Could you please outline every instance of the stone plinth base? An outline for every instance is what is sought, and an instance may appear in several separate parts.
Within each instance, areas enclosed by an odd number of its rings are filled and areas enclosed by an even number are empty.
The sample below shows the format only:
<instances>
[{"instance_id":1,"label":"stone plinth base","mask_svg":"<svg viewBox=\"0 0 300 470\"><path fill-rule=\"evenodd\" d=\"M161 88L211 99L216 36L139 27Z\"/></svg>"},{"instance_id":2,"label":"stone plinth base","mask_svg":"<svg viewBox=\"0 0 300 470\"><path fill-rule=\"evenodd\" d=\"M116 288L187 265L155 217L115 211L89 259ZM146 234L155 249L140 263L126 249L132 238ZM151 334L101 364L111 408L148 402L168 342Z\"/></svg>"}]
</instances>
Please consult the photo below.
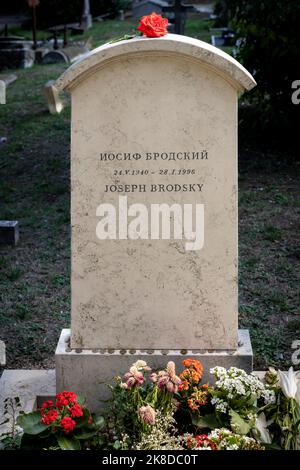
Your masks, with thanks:
<instances>
[{"instance_id":1,"label":"stone plinth base","mask_svg":"<svg viewBox=\"0 0 300 470\"><path fill-rule=\"evenodd\" d=\"M11 432L11 422L6 422L4 403L5 399L10 398L18 397L21 405L20 409L15 410L17 416L21 410L27 413L32 411L44 401L55 396L55 370L28 370L18 369L14 370L10 369L4 371L0 379L0 435L7 432Z\"/></svg>"},{"instance_id":2,"label":"stone plinth base","mask_svg":"<svg viewBox=\"0 0 300 470\"><path fill-rule=\"evenodd\" d=\"M239 346L236 351L202 351L156 350L152 351L142 350L100 350L73 349L69 348L70 338L70 329L63 329L58 344L56 351L56 385L57 391L66 390L72 390L84 396L92 409L96 411L103 407L102 401L110 397L110 391L106 384L111 383L112 377L123 375L137 359L141 359L146 361L153 369L165 367L168 361L174 361L178 371L182 370L181 361L185 358L193 358L201 361L204 369L203 382L213 383L213 377L209 371L211 367L220 366L227 368L233 366L243 369L248 373L252 371L253 356L250 338L248 330L238 330L238 342Z\"/></svg>"}]
</instances>

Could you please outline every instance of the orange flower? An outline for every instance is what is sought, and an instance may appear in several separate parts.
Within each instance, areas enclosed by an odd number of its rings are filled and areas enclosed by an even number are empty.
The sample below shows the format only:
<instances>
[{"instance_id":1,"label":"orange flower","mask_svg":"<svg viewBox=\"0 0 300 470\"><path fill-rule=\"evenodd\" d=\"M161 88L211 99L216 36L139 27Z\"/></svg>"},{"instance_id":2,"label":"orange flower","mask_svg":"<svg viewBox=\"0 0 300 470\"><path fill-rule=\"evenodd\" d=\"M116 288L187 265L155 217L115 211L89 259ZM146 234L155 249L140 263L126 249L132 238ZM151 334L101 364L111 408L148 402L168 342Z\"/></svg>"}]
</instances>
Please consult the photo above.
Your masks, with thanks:
<instances>
[{"instance_id":1,"label":"orange flower","mask_svg":"<svg viewBox=\"0 0 300 470\"><path fill-rule=\"evenodd\" d=\"M192 359L186 359L182 361L183 365L188 369L192 368L193 369L199 374L200 378L202 377L203 369L203 367L200 361Z\"/></svg>"},{"instance_id":2,"label":"orange flower","mask_svg":"<svg viewBox=\"0 0 300 470\"><path fill-rule=\"evenodd\" d=\"M190 374L192 378L193 382L194 382L198 383L201 379L201 374L198 372L192 369L190 370Z\"/></svg>"},{"instance_id":3,"label":"orange flower","mask_svg":"<svg viewBox=\"0 0 300 470\"><path fill-rule=\"evenodd\" d=\"M198 410L200 406L206 405L208 400L207 395L207 387L201 387L205 389L199 389L195 387L194 386L194 391L191 395L191 396L188 400L188 405L192 411L194 411Z\"/></svg>"},{"instance_id":4,"label":"orange flower","mask_svg":"<svg viewBox=\"0 0 300 470\"><path fill-rule=\"evenodd\" d=\"M184 379L179 386L179 390L182 391L187 391L189 388L189 383L188 381Z\"/></svg>"},{"instance_id":5,"label":"orange flower","mask_svg":"<svg viewBox=\"0 0 300 470\"><path fill-rule=\"evenodd\" d=\"M186 359L182 361L183 365L186 367L183 371L179 376L183 383L179 386L179 390L183 391L189 389L189 387L192 387L196 385L200 382L202 376L203 368L201 362L197 360L191 359Z\"/></svg>"},{"instance_id":6,"label":"orange flower","mask_svg":"<svg viewBox=\"0 0 300 470\"><path fill-rule=\"evenodd\" d=\"M180 375L180 379L184 382L186 382L191 386L197 385L200 382L201 378L201 374L193 369L189 368L190 369L185 369Z\"/></svg>"}]
</instances>

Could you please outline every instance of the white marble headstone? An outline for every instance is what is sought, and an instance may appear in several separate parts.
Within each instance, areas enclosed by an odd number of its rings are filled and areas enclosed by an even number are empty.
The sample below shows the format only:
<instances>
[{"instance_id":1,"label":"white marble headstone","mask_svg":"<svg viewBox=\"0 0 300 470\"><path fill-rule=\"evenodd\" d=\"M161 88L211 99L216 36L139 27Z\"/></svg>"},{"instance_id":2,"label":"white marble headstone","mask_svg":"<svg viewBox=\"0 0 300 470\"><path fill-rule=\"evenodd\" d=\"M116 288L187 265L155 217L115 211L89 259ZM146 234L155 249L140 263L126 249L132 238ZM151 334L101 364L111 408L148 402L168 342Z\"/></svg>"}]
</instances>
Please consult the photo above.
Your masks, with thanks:
<instances>
[{"instance_id":1,"label":"white marble headstone","mask_svg":"<svg viewBox=\"0 0 300 470\"><path fill-rule=\"evenodd\" d=\"M195 39L170 34L160 39L139 38L103 46L93 51L83 60L70 67L55 84L58 90L67 89L72 94L71 207L72 229L72 303L71 348L150 349L235 349L237 345L237 248L237 104L239 93L256 85L253 78L238 62L218 49ZM162 219L158 216L160 211L164 212Z\"/></svg>"}]
</instances>

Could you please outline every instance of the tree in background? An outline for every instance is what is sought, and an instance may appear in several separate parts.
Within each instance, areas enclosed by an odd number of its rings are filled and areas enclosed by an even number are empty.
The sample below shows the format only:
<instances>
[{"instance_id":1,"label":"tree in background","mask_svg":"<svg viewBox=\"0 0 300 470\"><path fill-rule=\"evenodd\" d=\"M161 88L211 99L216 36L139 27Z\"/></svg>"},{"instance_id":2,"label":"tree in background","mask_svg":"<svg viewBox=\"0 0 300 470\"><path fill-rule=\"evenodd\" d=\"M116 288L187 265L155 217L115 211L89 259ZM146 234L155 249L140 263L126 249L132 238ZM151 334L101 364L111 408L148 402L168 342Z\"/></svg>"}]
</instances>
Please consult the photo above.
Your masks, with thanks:
<instances>
[{"instance_id":1,"label":"tree in background","mask_svg":"<svg viewBox=\"0 0 300 470\"><path fill-rule=\"evenodd\" d=\"M83 8L83 0L39 0L39 24L43 27L47 27L68 22L79 22ZM132 4L132 0L90 0L90 7L92 16L97 16L109 14L112 19L117 16L119 10L127 10L131 8ZM24 0L0 0L0 15L9 15L24 14L28 13L28 1Z\"/></svg>"},{"instance_id":2,"label":"tree in background","mask_svg":"<svg viewBox=\"0 0 300 470\"><path fill-rule=\"evenodd\" d=\"M299 62L299 32L300 4L299 0L218 0L215 11L218 16L218 23L229 26L236 32L236 36L240 43L237 54L237 58L253 75L258 85L246 98L251 102L252 107L248 107L242 115L246 121L247 127L251 126L255 132L279 132L284 135L287 146L296 137L296 123L299 118L300 105L293 104L291 99L292 91L292 82L300 78L297 69Z\"/></svg>"},{"instance_id":3,"label":"tree in background","mask_svg":"<svg viewBox=\"0 0 300 470\"><path fill-rule=\"evenodd\" d=\"M98 16L104 14L109 14L111 18L115 18L120 10L128 10L132 5L132 0L90 0L91 12L92 16Z\"/></svg>"},{"instance_id":4,"label":"tree in background","mask_svg":"<svg viewBox=\"0 0 300 470\"><path fill-rule=\"evenodd\" d=\"M39 25L44 28L60 24L76 22L80 22L83 9L83 0L40 0L39 11ZM131 2L128 0L90 0L90 8L92 16L109 15L109 17L113 18L117 16L119 10L125 10L130 7Z\"/></svg>"},{"instance_id":5,"label":"tree in background","mask_svg":"<svg viewBox=\"0 0 300 470\"><path fill-rule=\"evenodd\" d=\"M66 23L79 22L81 17L83 6L82 0L41 0L40 2L38 14L39 26L42 28L47 28L47 27Z\"/></svg>"}]
</instances>

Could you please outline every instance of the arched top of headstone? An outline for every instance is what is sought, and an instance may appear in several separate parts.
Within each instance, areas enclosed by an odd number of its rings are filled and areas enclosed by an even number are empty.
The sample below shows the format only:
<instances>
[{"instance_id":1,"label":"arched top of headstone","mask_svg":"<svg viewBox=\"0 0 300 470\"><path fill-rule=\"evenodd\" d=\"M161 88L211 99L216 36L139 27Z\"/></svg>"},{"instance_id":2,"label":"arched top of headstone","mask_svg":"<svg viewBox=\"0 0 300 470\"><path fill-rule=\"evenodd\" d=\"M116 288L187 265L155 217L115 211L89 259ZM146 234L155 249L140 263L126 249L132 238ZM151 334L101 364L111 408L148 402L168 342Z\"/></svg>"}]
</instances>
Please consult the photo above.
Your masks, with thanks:
<instances>
[{"instance_id":1,"label":"arched top of headstone","mask_svg":"<svg viewBox=\"0 0 300 470\"><path fill-rule=\"evenodd\" d=\"M251 75L242 65L229 55L217 48L205 42L192 38L184 36L172 34L168 34L161 38L146 38L142 37L105 44L93 50L84 57L68 68L56 81L54 85L59 91L64 90L71 91L91 75L98 69L101 68L109 62L121 59L127 56L140 56L159 54L168 56L177 55L185 57L191 60L198 61L205 67L212 70L226 81L230 83L240 92L251 89L257 84Z\"/></svg>"}]
</instances>

